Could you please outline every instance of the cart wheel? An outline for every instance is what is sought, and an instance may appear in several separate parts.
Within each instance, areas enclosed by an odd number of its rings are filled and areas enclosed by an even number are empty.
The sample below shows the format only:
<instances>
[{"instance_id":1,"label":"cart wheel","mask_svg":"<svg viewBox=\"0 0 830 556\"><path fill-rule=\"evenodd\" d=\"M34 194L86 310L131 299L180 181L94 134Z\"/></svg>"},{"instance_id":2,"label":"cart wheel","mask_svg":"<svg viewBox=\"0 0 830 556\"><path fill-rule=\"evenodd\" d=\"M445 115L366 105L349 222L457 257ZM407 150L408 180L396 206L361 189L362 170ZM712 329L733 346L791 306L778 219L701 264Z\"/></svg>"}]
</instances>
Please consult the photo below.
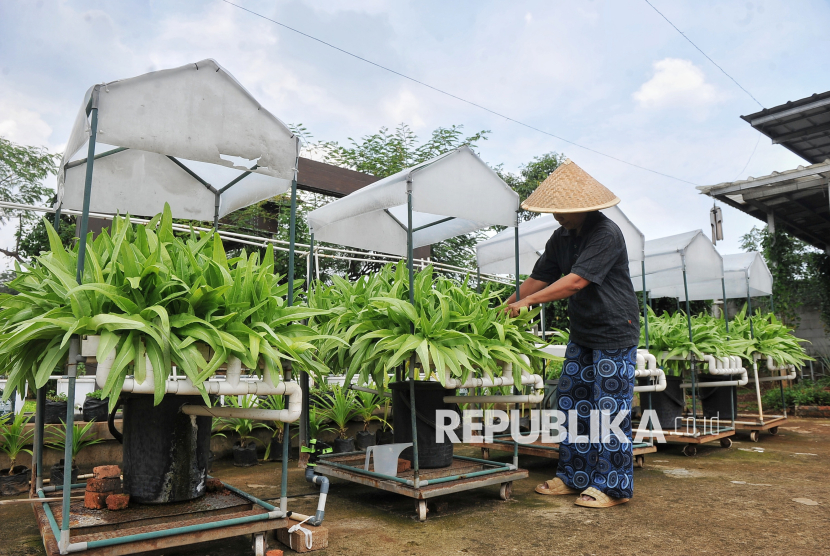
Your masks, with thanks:
<instances>
[{"instance_id":1,"label":"cart wheel","mask_svg":"<svg viewBox=\"0 0 830 556\"><path fill-rule=\"evenodd\" d=\"M428 512L426 500L418 500L416 510L418 517L419 522L425 522L427 518L427 512Z\"/></svg>"},{"instance_id":2,"label":"cart wheel","mask_svg":"<svg viewBox=\"0 0 830 556\"><path fill-rule=\"evenodd\" d=\"M643 455L639 455L635 457L634 466L634 467L638 468L642 468L644 467L645 459Z\"/></svg>"},{"instance_id":3,"label":"cart wheel","mask_svg":"<svg viewBox=\"0 0 830 556\"><path fill-rule=\"evenodd\" d=\"M489 460L490 458L490 452L489 448L481 448L481 453L482 459Z\"/></svg>"},{"instance_id":4,"label":"cart wheel","mask_svg":"<svg viewBox=\"0 0 830 556\"><path fill-rule=\"evenodd\" d=\"M753 442L758 442L759 440L759 431L755 430L751 430L753 431L750 431L750 440Z\"/></svg>"},{"instance_id":5,"label":"cart wheel","mask_svg":"<svg viewBox=\"0 0 830 556\"><path fill-rule=\"evenodd\" d=\"M720 439L720 444L722 448L729 448L731 447L733 442L732 442L731 438L726 437L728 438L724 438Z\"/></svg>"},{"instance_id":6,"label":"cart wheel","mask_svg":"<svg viewBox=\"0 0 830 556\"><path fill-rule=\"evenodd\" d=\"M505 501L510 499L512 494L512 481L510 482L506 482L501 484L500 491L500 498Z\"/></svg>"},{"instance_id":7,"label":"cart wheel","mask_svg":"<svg viewBox=\"0 0 830 556\"><path fill-rule=\"evenodd\" d=\"M255 556L265 556L267 548L265 540L265 534L263 533L253 534L253 548Z\"/></svg>"},{"instance_id":8,"label":"cart wheel","mask_svg":"<svg viewBox=\"0 0 830 556\"><path fill-rule=\"evenodd\" d=\"M696 455L697 450L696 446L695 446L691 444L687 444L683 449L682 451L685 456L691 457Z\"/></svg>"},{"instance_id":9,"label":"cart wheel","mask_svg":"<svg viewBox=\"0 0 830 556\"><path fill-rule=\"evenodd\" d=\"M769 433L774 436L775 435L777 435L779 431L779 427L778 426L774 426L769 429Z\"/></svg>"}]
</instances>

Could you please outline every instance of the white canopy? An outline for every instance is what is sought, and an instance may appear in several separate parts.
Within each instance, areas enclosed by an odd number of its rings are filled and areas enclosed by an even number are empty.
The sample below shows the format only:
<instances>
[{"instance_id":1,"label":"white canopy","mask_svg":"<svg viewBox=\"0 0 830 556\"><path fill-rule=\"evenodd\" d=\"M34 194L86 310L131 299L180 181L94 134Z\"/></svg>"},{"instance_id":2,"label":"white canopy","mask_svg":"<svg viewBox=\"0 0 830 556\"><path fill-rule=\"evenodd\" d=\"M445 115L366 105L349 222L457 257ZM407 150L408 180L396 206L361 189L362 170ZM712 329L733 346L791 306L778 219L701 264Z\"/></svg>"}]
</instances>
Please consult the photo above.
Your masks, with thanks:
<instances>
[{"instance_id":1,"label":"white canopy","mask_svg":"<svg viewBox=\"0 0 830 556\"><path fill-rule=\"evenodd\" d=\"M645 259L646 287L651 298L664 297L673 297L682 300L686 299L683 276L685 270L690 300L713 299L709 292L722 290L721 280L724 276L722 257L701 230L645 241ZM632 281L636 290L642 290L642 271L632 269Z\"/></svg>"},{"instance_id":2,"label":"white canopy","mask_svg":"<svg viewBox=\"0 0 830 556\"><path fill-rule=\"evenodd\" d=\"M413 247L428 245L492 225L516 226L519 197L509 186L468 147L464 146L383 179L309 213L308 218L309 227L316 240L385 253L405 256L407 251L407 181L411 180L413 209Z\"/></svg>"},{"instance_id":3,"label":"white canopy","mask_svg":"<svg viewBox=\"0 0 830 556\"><path fill-rule=\"evenodd\" d=\"M560 225L551 214L544 214L529 221L523 222L519 225L520 274L530 274L536 262L544 251L546 243ZM515 274L515 230L505 230L477 245L477 261L481 271L494 274ZM625 239L630 266L639 269L644 258L644 236L631 222L617 205L601 211L619 226Z\"/></svg>"},{"instance_id":4,"label":"white canopy","mask_svg":"<svg viewBox=\"0 0 830 556\"><path fill-rule=\"evenodd\" d=\"M220 196L219 218L238 209L287 191L295 175L299 141L285 125L262 106L217 62L209 60L94 86L88 89L72 130L58 173L58 206L81 210L86 169L86 157L91 126L87 108L98 102L98 125L90 211L102 213L128 212L139 215L152 215L161 211L165 202L169 202L174 217L213 221L216 194ZM224 192L218 191L248 170L252 172ZM215 176L222 180L208 185L204 181L206 167L212 181ZM232 161L242 158L241 166Z\"/></svg>"},{"instance_id":5,"label":"white canopy","mask_svg":"<svg viewBox=\"0 0 830 556\"><path fill-rule=\"evenodd\" d=\"M773 278L762 255L757 252L748 252L729 255L725 255L723 259L726 294L727 298L741 298L772 295ZM721 293L713 298L723 298Z\"/></svg>"}]
</instances>

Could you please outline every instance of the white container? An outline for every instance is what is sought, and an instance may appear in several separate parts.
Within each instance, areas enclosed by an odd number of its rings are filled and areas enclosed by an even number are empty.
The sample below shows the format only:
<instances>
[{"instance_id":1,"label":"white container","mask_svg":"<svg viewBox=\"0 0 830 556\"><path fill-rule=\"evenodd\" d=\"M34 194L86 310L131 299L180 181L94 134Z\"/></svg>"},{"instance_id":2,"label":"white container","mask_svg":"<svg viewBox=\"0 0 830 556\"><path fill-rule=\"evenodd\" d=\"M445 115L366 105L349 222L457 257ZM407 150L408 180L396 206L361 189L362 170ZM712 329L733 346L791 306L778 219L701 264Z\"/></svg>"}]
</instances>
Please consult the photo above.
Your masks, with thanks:
<instances>
[{"instance_id":1,"label":"white container","mask_svg":"<svg viewBox=\"0 0 830 556\"><path fill-rule=\"evenodd\" d=\"M90 377L76 377L74 407L81 410L87 394L92 392L97 389L94 376ZM69 378L59 378L57 381L57 394L63 394L68 396L69 386Z\"/></svg>"}]
</instances>

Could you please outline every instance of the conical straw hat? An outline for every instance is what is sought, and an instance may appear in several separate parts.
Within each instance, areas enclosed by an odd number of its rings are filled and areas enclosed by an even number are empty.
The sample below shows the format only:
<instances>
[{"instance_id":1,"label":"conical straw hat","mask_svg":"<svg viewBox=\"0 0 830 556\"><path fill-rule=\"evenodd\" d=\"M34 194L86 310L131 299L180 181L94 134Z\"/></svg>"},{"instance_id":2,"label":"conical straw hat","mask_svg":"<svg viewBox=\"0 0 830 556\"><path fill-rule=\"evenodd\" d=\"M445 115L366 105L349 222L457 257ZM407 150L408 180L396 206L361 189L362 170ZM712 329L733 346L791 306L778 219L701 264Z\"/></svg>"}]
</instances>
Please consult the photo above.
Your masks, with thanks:
<instances>
[{"instance_id":1,"label":"conical straw hat","mask_svg":"<svg viewBox=\"0 0 830 556\"><path fill-rule=\"evenodd\" d=\"M594 211L614 206L621 201L618 197L586 172L575 163L567 159L555 169L521 205L523 209L541 213L574 213Z\"/></svg>"}]
</instances>

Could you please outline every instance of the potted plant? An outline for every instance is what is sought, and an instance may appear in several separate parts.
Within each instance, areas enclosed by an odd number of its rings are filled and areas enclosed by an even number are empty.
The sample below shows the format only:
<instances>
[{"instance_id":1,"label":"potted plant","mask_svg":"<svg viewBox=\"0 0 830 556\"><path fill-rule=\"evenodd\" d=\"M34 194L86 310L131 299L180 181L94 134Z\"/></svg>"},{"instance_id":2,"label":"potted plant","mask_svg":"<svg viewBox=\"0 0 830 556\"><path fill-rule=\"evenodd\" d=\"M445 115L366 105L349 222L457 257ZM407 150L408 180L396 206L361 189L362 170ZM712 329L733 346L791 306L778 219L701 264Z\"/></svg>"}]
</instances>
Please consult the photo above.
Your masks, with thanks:
<instances>
[{"instance_id":1,"label":"potted plant","mask_svg":"<svg viewBox=\"0 0 830 556\"><path fill-rule=\"evenodd\" d=\"M67 395L65 394L50 393L46 397L46 402L44 416L44 424L59 424L65 420L67 415L68 401Z\"/></svg>"},{"instance_id":2,"label":"potted plant","mask_svg":"<svg viewBox=\"0 0 830 556\"><path fill-rule=\"evenodd\" d=\"M221 431L235 433L237 439L234 443L233 448L234 465L240 467L250 467L258 464L257 451L257 443L262 442L252 434L254 430L268 427L262 422L244 418L221 418ZM234 396L229 396L224 399L233 407L247 409L257 407L256 397L249 395L238 397ZM219 435L225 436L220 432Z\"/></svg>"},{"instance_id":3,"label":"potted plant","mask_svg":"<svg viewBox=\"0 0 830 556\"><path fill-rule=\"evenodd\" d=\"M367 392L357 391L357 398L361 404L355 411L356 416L362 418L364 425L362 431L358 431L356 435L355 442L357 449L364 450L370 446L375 445L375 435L368 431L369 425L372 421L381 421L382 419L374 414L375 410L379 407L379 396L375 394Z\"/></svg>"},{"instance_id":4,"label":"potted plant","mask_svg":"<svg viewBox=\"0 0 830 556\"><path fill-rule=\"evenodd\" d=\"M16 465L17 458L22 451L30 455L32 451L24 447L31 444L34 434L34 429L26 431L25 427L31 418L21 412L14 417L8 416L0 420L0 434L3 438L0 442L0 449L7 454L10 460L10 467L6 469L0 469L0 495L7 496L12 496L27 492L28 488L30 469L23 465Z\"/></svg>"},{"instance_id":5,"label":"potted plant","mask_svg":"<svg viewBox=\"0 0 830 556\"><path fill-rule=\"evenodd\" d=\"M332 430L332 427L327 424L328 418L324 410L312 405L309 409L308 419L309 425L309 438L319 440L319 434Z\"/></svg>"},{"instance_id":6,"label":"potted plant","mask_svg":"<svg viewBox=\"0 0 830 556\"><path fill-rule=\"evenodd\" d=\"M390 444L394 443L394 434L389 419L389 411L391 402L391 398L387 397L384 397L383 404L384 414L382 419L380 419L380 427L376 430L375 437L375 442L377 445Z\"/></svg>"},{"instance_id":7,"label":"potted plant","mask_svg":"<svg viewBox=\"0 0 830 556\"><path fill-rule=\"evenodd\" d=\"M88 446L94 445L103 442L103 438L92 437L92 428L95 422L91 421L82 426L78 424L73 424L72 453L72 458L73 464L71 472L71 483L76 483L79 471L78 467L76 463L77 457L81 450ZM50 428L45 444L46 447L65 453L67 425L61 420L61 426ZM52 466L50 473L51 485L62 485L64 480L64 472L65 460L61 459L59 463Z\"/></svg>"},{"instance_id":8,"label":"potted plant","mask_svg":"<svg viewBox=\"0 0 830 556\"><path fill-rule=\"evenodd\" d=\"M83 420L87 422L95 421L106 422L108 418L108 399L102 395L102 390L98 389L91 392L86 395L82 410L83 414Z\"/></svg>"},{"instance_id":9,"label":"potted plant","mask_svg":"<svg viewBox=\"0 0 830 556\"><path fill-rule=\"evenodd\" d=\"M348 438L348 423L357 413L354 404L355 399L353 391L345 389L339 386L333 386L328 398L324 400L324 407L323 411L325 415L333 424L338 436L334 441L334 453L343 453L355 451L354 438Z\"/></svg>"}]
</instances>

